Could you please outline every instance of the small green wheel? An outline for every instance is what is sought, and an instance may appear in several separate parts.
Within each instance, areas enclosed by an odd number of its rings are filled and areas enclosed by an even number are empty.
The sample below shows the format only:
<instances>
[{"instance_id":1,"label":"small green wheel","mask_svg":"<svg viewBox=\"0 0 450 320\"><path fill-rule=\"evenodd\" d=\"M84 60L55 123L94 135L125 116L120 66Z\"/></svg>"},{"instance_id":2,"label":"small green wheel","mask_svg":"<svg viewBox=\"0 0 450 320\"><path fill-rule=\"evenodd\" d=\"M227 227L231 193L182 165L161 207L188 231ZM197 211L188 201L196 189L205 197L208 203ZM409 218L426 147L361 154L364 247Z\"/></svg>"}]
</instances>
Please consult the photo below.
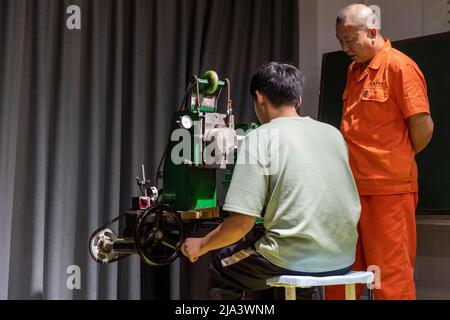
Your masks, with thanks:
<instances>
[{"instance_id":1,"label":"small green wheel","mask_svg":"<svg viewBox=\"0 0 450 320\"><path fill-rule=\"evenodd\" d=\"M219 83L219 78L216 72L211 70L209 70L205 72L203 76L204 79L208 80L208 85L205 90L206 94L213 94L218 89Z\"/></svg>"}]
</instances>

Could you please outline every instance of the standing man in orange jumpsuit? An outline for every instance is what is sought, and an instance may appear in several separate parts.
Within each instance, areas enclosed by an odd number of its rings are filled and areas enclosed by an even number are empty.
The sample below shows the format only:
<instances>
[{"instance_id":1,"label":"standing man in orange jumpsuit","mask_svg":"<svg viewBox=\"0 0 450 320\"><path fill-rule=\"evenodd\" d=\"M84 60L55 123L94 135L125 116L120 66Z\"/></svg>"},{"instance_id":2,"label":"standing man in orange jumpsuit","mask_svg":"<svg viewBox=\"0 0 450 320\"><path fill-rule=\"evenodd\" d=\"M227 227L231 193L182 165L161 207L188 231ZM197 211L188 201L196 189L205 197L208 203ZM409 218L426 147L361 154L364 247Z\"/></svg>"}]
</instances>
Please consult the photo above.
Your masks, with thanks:
<instances>
[{"instance_id":1,"label":"standing man in orange jumpsuit","mask_svg":"<svg viewBox=\"0 0 450 320\"><path fill-rule=\"evenodd\" d=\"M343 96L343 111L341 130L349 147L350 163L357 185L361 201L362 211L358 228L359 236L354 270L365 270L369 267L375 267L379 272L380 279L379 286L374 291L375 299L415 299L414 266L416 251L416 236L415 213L418 200L418 175L415 156L427 146L431 139L434 125L430 113L425 79L417 64L407 56L392 47L390 41L381 35L379 26L374 23L377 18L371 8L361 4L352 4L339 11L336 27L337 37L343 50L354 62L350 65L347 75L347 83ZM341 287L328 287L327 292L327 299L344 299L344 292ZM362 291L362 285L358 291L358 297Z\"/></svg>"}]
</instances>

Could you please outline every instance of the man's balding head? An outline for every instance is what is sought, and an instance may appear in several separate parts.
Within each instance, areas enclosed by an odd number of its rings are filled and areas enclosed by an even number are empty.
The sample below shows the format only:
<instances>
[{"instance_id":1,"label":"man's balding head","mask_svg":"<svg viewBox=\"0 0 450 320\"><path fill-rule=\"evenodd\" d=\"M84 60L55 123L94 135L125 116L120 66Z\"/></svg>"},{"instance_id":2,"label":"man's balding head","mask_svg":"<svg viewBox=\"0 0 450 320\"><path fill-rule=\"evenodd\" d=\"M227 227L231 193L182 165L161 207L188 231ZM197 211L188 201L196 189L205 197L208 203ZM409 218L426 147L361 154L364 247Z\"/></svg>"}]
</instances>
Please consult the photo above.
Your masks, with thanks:
<instances>
[{"instance_id":1,"label":"man's balding head","mask_svg":"<svg viewBox=\"0 0 450 320\"><path fill-rule=\"evenodd\" d=\"M380 29L379 22L379 18L371 8L363 4L351 4L341 10L340 11L337 16L337 24L341 24L356 27L361 30L365 30L373 28Z\"/></svg>"},{"instance_id":2,"label":"man's balding head","mask_svg":"<svg viewBox=\"0 0 450 320\"><path fill-rule=\"evenodd\" d=\"M336 36L340 43L342 50L353 60L362 64L368 64L376 54L384 45L384 40L379 30L379 18L371 8L362 4L352 4L342 9L338 14L336 28Z\"/></svg>"}]
</instances>

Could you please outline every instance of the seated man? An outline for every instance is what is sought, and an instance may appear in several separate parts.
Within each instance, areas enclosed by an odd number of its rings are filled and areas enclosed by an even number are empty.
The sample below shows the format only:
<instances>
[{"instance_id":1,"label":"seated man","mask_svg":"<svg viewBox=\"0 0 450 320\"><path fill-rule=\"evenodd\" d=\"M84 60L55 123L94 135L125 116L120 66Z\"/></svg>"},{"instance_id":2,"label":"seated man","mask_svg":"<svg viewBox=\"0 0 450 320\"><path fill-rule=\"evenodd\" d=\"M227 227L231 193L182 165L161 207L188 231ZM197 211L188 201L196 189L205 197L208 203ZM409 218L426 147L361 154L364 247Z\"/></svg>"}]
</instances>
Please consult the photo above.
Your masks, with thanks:
<instances>
[{"instance_id":1,"label":"seated man","mask_svg":"<svg viewBox=\"0 0 450 320\"><path fill-rule=\"evenodd\" d=\"M184 255L194 262L201 256L212 250L223 248L213 258L210 268L211 297L221 299L240 299L244 290L267 290L266 280L276 275L303 275L324 276L345 274L349 272L354 261L357 238L357 225L360 214L360 203L355 183L349 167L347 147L340 132L333 127L306 117L300 117L297 113L302 101L303 74L292 65L271 62L259 68L251 80L250 91L254 99L255 112L262 125L248 134L239 149L237 161L223 209L232 213L223 223L204 237L186 239L181 248ZM265 234L260 238L240 241L253 227L257 218L261 217L265 207L264 224Z\"/></svg>"}]
</instances>

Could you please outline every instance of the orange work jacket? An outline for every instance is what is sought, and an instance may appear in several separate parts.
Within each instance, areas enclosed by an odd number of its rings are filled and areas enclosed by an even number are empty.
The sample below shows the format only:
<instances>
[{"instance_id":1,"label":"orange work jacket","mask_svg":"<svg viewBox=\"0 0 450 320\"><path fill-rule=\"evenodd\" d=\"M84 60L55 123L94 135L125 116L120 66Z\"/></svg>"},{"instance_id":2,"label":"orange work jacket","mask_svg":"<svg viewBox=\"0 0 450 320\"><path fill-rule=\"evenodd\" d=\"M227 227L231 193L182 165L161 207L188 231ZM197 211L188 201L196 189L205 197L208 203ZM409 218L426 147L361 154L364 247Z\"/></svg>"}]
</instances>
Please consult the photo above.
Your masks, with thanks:
<instances>
[{"instance_id":1,"label":"orange work jacket","mask_svg":"<svg viewBox=\"0 0 450 320\"><path fill-rule=\"evenodd\" d=\"M341 131L349 147L350 163L358 188L360 195L375 195L412 193L418 191L418 176L414 150L409 135L408 118L419 113L430 113L425 79L417 64L407 56L392 47L390 41L386 39L384 47L374 57L367 68L363 71L358 63L354 62L350 65L347 75L347 83L343 96L343 112L341 126Z\"/></svg>"}]
</instances>

